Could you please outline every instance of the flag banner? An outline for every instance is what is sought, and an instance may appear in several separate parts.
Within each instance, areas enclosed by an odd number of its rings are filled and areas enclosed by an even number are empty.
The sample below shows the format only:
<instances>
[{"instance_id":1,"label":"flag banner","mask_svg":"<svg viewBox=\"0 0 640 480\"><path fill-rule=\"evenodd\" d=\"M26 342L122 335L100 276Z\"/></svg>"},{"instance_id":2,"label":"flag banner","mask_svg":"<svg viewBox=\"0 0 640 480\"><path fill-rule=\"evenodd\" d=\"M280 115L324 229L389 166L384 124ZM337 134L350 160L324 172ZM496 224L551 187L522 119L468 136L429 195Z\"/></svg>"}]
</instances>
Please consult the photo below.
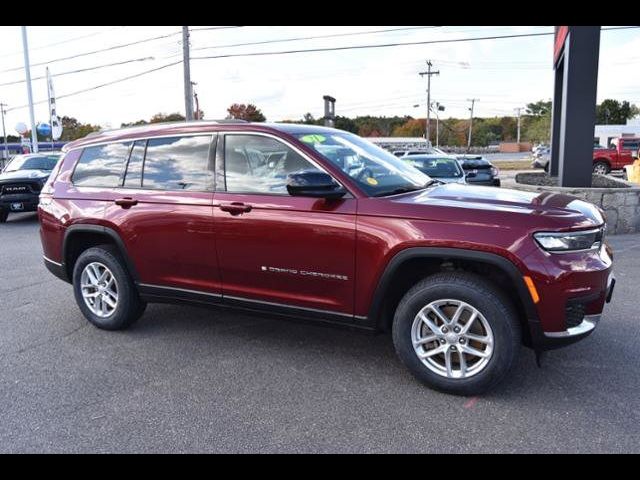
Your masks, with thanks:
<instances>
[{"instance_id":1,"label":"flag banner","mask_svg":"<svg viewBox=\"0 0 640 480\"><path fill-rule=\"evenodd\" d=\"M57 114L56 107L56 103L54 90L51 76L48 67L46 69L46 73L48 88L49 109L50 113L51 132L53 140L57 140L61 137L62 131L62 127L60 119Z\"/></svg>"}]
</instances>

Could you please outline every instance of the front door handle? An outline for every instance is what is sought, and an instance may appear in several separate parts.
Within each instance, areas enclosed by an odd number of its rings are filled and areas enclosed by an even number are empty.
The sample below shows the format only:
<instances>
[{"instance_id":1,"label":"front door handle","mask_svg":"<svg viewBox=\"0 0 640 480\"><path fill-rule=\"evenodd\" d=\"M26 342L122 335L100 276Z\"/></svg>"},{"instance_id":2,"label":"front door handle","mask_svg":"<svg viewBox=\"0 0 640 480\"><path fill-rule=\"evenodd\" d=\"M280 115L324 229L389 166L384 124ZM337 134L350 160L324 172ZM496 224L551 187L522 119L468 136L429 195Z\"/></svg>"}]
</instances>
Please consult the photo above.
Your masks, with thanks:
<instances>
[{"instance_id":1,"label":"front door handle","mask_svg":"<svg viewBox=\"0 0 640 480\"><path fill-rule=\"evenodd\" d=\"M120 206L125 209L127 209L133 206L138 204L138 200L128 197L117 199L113 202L117 205Z\"/></svg>"},{"instance_id":2,"label":"front door handle","mask_svg":"<svg viewBox=\"0 0 640 480\"><path fill-rule=\"evenodd\" d=\"M225 212L227 212L234 216L239 215L250 212L252 209L251 205L248 205L241 202L233 202L229 204L221 204L220 209Z\"/></svg>"}]
</instances>

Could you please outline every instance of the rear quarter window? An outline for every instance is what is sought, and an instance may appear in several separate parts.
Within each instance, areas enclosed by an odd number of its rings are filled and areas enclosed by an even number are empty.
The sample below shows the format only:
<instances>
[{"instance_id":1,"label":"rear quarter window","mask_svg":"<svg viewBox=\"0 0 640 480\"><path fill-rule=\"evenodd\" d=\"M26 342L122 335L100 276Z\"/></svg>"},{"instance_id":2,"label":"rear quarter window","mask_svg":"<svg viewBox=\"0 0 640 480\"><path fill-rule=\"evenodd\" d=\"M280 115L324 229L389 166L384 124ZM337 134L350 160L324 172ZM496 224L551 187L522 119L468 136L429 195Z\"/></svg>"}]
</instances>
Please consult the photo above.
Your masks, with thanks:
<instances>
[{"instance_id":1,"label":"rear quarter window","mask_svg":"<svg viewBox=\"0 0 640 480\"><path fill-rule=\"evenodd\" d=\"M77 186L106 187L115 187L120 184L123 168L128 155L131 143L127 142L125 143L115 143L90 147L86 147L83 151L77 164L72 177L73 184Z\"/></svg>"},{"instance_id":2,"label":"rear quarter window","mask_svg":"<svg viewBox=\"0 0 640 480\"><path fill-rule=\"evenodd\" d=\"M209 152L212 136L208 135L204 136L192 136L148 139L143 170L142 187L146 189L200 191L213 190L213 172L209 165Z\"/></svg>"}]
</instances>

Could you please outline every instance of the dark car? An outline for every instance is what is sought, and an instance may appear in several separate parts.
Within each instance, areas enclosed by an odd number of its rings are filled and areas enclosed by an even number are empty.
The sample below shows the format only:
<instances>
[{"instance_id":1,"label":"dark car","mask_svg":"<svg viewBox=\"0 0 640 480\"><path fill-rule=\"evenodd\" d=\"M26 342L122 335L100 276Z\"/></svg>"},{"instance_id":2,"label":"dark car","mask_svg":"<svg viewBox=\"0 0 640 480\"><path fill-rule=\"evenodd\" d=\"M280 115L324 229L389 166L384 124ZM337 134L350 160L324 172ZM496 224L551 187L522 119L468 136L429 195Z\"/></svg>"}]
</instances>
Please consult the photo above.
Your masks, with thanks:
<instances>
[{"instance_id":1,"label":"dark car","mask_svg":"<svg viewBox=\"0 0 640 480\"><path fill-rule=\"evenodd\" d=\"M466 174L466 179L467 183L475 185L483 185L500 187L501 183L499 175L499 169L492 164L489 160L481 156L469 155L458 155L457 157L460 162L462 167Z\"/></svg>"},{"instance_id":2,"label":"dark car","mask_svg":"<svg viewBox=\"0 0 640 480\"><path fill-rule=\"evenodd\" d=\"M0 223L5 223L10 212L28 212L37 210L38 198L42 187L49 177L60 157L60 154L24 154L13 157L0 174Z\"/></svg>"},{"instance_id":3,"label":"dark car","mask_svg":"<svg viewBox=\"0 0 640 480\"><path fill-rule=\"evenodd\" d=\"M41 192L39 214L45 266L54 274L72 284L77 304L87 320L100 329L125 329L143 315L148 302L192 302L198 305L233 307L292 318L334 322L355 329L391 331L397 355L417 378L433 388L458 394L477 394L495 386L517 362L521 343L540 351L572 343L592 334L613 291L612 256L604 241L605 219L595 205L564 194L494 189L436 181L390 153L353 134L339 130L309 125L226 122L165 124L98 133L66 145L66 154Z\"/></svg>"},{"instance_id":4,"label":"dark car","mask_svg":"<svg viewBox=\"0 0 640 480\"><path fill-rule=\"evenodd\" d=\"M465 173L461 167L459 161L453 156L433 154L427 155L414 155L402 157L404 161L416 168L430 177L446 183L456 183L465 184Z\"/></svg>"}]
</instances>

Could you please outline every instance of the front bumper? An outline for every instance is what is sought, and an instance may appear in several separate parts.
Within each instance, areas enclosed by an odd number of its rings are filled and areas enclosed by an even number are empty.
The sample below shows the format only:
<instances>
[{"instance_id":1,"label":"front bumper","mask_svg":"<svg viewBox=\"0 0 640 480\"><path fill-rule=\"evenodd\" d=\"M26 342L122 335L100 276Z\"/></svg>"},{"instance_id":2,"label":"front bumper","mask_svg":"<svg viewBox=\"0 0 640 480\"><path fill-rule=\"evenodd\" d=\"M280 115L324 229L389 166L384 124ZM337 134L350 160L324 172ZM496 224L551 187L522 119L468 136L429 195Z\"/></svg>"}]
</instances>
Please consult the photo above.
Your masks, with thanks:
<instances>
[{"instance_id":1,"label":"front bumper","mask_svg":"<svg viewBox=\"0 0 640 480\"><path fill-rule=\"evenodd\" d=\"M530 321L529 323L533 346L537 351L550 350L563 347L579 341L587 337L595 330L601 319L603 313L592 313L584 316L582 322L575 326L559 331L544 331L539 321ZM615 276L611 274L608 280L606 290L604 293L605 302L608 303L611 301L616 281Z\"/></svg>"},{"instance_id":2,"label":"front bumper","mask_svg":"<svg viewBox=\"0 0 640 480\"><path fill-rule=\"evenodd\" d=\"M499 187L501 186L501 182L500 178L490 178L492 179L478 181L474 181L469 179L467 179L467 183L472 185L483 186L492 186Z\"/></svg>"},{"instance_id":3,"label":"front bumper","mask_svg":"<svg viewBox=\"0 0 640 480\"><path fill-rule=\"evenodd\" d=\"M66 282L71 283L69 278L64 264L59 263L54 261L50 259L43 255L43 259L45 266L49 271L51 273L58 278Z\"/></svg>"},{"instance_id":4,"label":"front bumper","mask_svg":"<svg viewBox=\"0 0 640 480\"><path fill-rule=\"evenodd\" d=\"M0 209L13 213L30 212L37 211L39 200L39 194L25 193L21 193L21 194L5 195L0 196ZM22 209L18 210L11 209L14 204L22 204Z\"/></svg>"}]
</instances>

